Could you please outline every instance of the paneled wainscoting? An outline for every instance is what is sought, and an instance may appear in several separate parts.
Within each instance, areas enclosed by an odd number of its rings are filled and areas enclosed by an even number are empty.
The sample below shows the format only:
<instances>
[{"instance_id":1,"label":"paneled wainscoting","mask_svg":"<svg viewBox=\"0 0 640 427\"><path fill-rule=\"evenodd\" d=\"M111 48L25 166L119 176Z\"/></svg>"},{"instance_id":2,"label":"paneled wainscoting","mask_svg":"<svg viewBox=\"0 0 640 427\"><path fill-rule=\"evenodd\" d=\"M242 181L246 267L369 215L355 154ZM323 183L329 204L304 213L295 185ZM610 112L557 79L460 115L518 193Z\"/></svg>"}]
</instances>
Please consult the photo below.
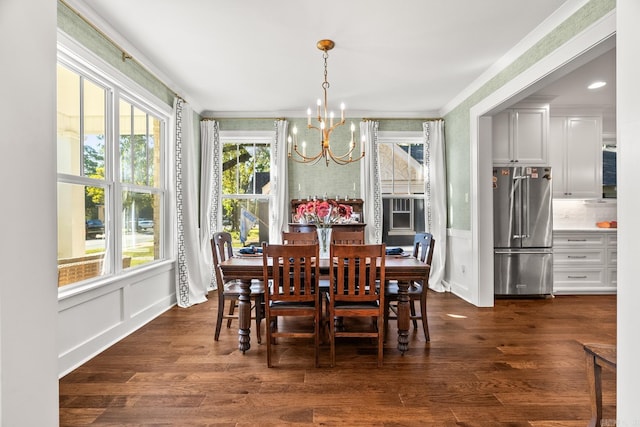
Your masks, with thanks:
<instances>
[{"instance_id":1,"label":"paneled wainscoting","mask_svg":"<svg viewBox=\"0 0 640 427\"><path fill-rule=\"evenodd\" d=\"M497 300L494 308L478 308L449 293L430 293L428 304L431 341L426 343L421 329L410 331L410 351L403 356L396 350L396 335L392 330L386 341L383 368L376 368L375 344L365 340L338 343L336 368L329 368L329 345L321 346L321 368L313 368L313 344L298 340L275 346L275 368L266 368L266 343L259 345L252 330L251 349L244 354L238 351L237 328L223 329L219 342L213 341L216 307L216 295L210 295L209 302L187 309L173 308L60 380L60 426L114 425L237 426L269 425L430 426L585 426L591 418L583 342L616 343L616 295L564 296L548 299ZM615 373L603 371L604 418L611 421L615 418Z\"/></svg>"}]
</instances>

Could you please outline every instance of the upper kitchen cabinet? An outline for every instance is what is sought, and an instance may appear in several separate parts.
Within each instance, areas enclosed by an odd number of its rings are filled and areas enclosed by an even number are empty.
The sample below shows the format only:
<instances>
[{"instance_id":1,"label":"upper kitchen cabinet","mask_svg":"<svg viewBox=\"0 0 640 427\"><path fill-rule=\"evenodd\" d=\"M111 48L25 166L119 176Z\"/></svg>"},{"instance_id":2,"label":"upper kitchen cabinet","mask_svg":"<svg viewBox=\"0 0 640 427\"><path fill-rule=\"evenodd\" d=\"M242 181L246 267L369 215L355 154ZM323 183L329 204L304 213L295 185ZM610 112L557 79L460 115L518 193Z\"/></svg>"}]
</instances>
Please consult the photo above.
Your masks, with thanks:
<instances>
[{"instance_id":1,"label":"upper kitchen cabinet","mask_svg":"<svg viewBox=\"0 0 640 427\"><path fill-rule=\"evenodd\" d=\"M497 166L522 165L545 166L549 163L547 151L548 140L549 108L547 104L543 106L510 108L494 116L492 121L493 151L493 163Z\"/></svg>"},{"instance_id":2,"label":"upper kitchen cabinet","mask_svg":"<svg viewBox=\"0 0 640 427\"><path fill-rule=\"evenodd\" d=\"M554 198L602 198L602 116L552 116L550 120L549 145L549 158L552 169Z\"/></svg>"}]
</instances>

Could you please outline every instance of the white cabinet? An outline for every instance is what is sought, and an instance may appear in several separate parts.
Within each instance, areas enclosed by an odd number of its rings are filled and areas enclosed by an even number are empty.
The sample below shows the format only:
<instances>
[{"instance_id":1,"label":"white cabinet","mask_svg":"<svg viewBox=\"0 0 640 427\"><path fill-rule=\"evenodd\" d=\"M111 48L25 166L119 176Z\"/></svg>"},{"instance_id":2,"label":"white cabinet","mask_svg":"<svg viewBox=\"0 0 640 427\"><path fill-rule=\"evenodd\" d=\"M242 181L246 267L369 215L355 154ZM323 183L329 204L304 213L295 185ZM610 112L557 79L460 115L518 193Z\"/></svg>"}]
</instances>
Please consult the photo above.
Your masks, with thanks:
<instances>
[{"instance_id":1,"label":"white cabinet","mask_svg":"<svg viewBox=\"0 0 640 427\"><path fill-rule=\"evenodd\" d=\"M617 235L615 231L564 231L554 231L553 239L554 267L554 294L600 294L617 293Z\"/></svg>"},{"instance_id":2,"label":"white cabinet","mask_svg":"<svg viewBox=\"0 0 640 427\"><path fill-rule=\"evenodd\" d=\"M548 106L540 107L525 107L508 109L494 116L492 121L493 155L493 161L495 166L519 165L546 166L548 161L547 149L549 114Z\"/></svg>"},{"instance_id":3,"label":"white cabinet","mask_svg":"<svg viewBox=\"0 0 640 427\"><path fill-rule=\"evenodd\" d=\"M602 119L598 116L552 116L550 120L549 143L549 162L552 169L554 198L602 198L602 151L601 147L602 139Z\"/></svg>"}]
</instances>

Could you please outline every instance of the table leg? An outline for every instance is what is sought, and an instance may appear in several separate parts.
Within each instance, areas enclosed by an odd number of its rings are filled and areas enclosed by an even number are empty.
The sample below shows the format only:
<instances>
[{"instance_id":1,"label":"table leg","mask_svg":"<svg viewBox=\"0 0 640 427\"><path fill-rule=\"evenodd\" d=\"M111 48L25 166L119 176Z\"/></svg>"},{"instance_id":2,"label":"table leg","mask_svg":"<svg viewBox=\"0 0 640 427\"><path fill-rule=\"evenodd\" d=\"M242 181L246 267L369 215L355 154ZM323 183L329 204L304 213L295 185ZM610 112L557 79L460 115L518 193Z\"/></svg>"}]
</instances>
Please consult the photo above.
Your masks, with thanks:
<instances>
[{"instance_id":1,"label":"table leg","mask_svg":"<svg viewBox=\"0 0 640 427\"><path fill-rule=\"evenodd\" d=\"M601 384L602 368L598 364L594 355L587 353L586 356L587 379L590 392L590 402L592 417L587 427L600 427L602 418L602 382Z\"/></svg>"},{"instance_id":2,"label":"table leg","mask_svg":"<svg viewBox=\"0 0 640 427\"><path fill-rule=\"evenodd\" d=\"M408 290L409 286L409 282L405 281L398 281L397 321L398 331L398 350L400 350L403 355L408 350L410 317L410 307Z\"/></svg>"},{"instance_id":3,"label":"table leg","mask_svg":"<svg viewBox=\"0 0 640 427\"><path fill-rule=\"evenodd\" d=\"M239 280L241 291L238 301L239 319L239 349L243 354L250 349L250 336L251 314L251 304L250 293L251 281L243 280Z\"/></svg>"}]
</instances>

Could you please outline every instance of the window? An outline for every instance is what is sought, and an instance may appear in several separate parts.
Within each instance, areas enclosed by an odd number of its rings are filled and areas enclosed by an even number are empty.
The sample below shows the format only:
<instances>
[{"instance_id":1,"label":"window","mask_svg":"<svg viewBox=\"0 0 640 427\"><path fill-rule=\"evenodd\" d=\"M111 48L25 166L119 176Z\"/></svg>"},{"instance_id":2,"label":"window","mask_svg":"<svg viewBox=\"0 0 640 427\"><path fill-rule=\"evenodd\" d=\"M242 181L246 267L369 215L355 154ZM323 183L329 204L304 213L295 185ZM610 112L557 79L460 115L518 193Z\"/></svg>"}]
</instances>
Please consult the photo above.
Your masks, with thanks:
<instances>
[{"instance_id":1,"label":"window","mask_svg":"<svg viewBox=\"0 0 640 427\"><path fill-rule=\"evenodd\" d=\"M272 197L270 188L271 178L271 155L273 140L273 132L220 132L220 137L222 149L221 161L222 179L222 229L232 235L234 247L257 245L269 241L269 208Z\"/></svg>"},{"instance_id":2,"label":"window","mask_svg":"<svg viewBox=\"0 0 640 427\"><path fill-rule=\"evenodd\" d=\"M380 162L381 180L381 189L383 201L383 240L387 245L411 246L415 232L425 230L424 212L424 183L425 175L423 138L420 133L408 132L398 132L390 133L380 132L378 140L378 150Z\"/></svg>"},{"instance_id":3,"label":"window","mask_svg":"<svg viewBox=\"0 0 640 427\"><path fill-rule=\"evenodd\" d=\"M57 74L58 265L58 287L118 274L129 269L161 259L163 255L162 225L166 190L163 180L164 166L161 149L166 142L167 107L157 110L146 100L118 84L118 79L89 66L80 58L59 51Z\"/></svg>"}]
</instances>

